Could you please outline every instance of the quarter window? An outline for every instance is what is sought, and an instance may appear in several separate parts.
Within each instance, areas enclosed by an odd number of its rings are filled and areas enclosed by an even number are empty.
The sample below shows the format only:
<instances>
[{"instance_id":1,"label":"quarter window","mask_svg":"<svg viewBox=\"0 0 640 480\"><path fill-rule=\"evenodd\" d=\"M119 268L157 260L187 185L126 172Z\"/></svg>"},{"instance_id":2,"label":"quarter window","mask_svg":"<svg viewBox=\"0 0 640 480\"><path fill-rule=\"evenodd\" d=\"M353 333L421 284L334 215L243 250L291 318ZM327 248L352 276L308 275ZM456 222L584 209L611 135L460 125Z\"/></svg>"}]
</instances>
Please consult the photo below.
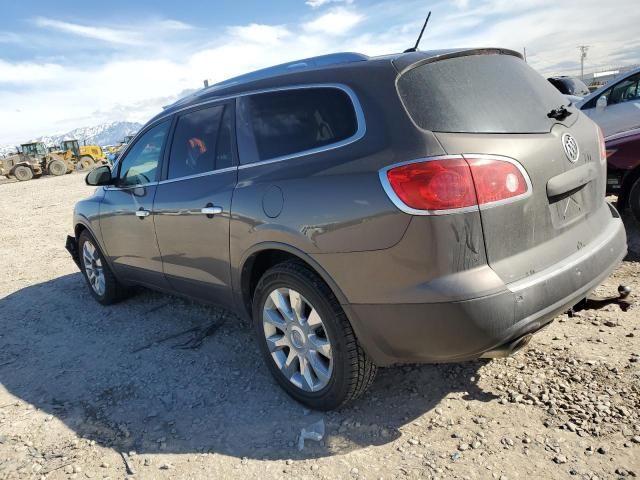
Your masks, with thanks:
<instances>
[{"instance_id":1,"label":"quarter window","mask_svg":"<svg viewBox=\"0 0 640 480\"><path fill-rule=\"evenodd\" d=\"M140 185L150 183L156 181L158 168L162 154L164 142L170 125L170 121L165 121L152 128L142 135L131 148L120 162L118 179L119 177L118 185L122 187Z\"/></svg>"},{"instance_id":2,"label":"quarter window","mask_svg":"<svg viewBox=\"0 0 640 480\"><path fill-rule=\"evenodd\" d=\"M210 172L215 170L232 166L232 143L231 110L223 105L219 105L187 113L179 117L177 123L170 154L168 178L173 179Z\"/></svg>"},{"instance_id":3,"label":"quarter window","mask_svg":"<svg viewBox=\"0 0 640 480\"><path fill-rule=\"evenodd\" d=\"M258 160L267 160L320 148L343 141L355 135L358 128L356 113L349 95L340 89L332 88L303 88L252 95L241 99L242 116L247 119L248 127L253 133Z\"/></svg>"}]
</instances>

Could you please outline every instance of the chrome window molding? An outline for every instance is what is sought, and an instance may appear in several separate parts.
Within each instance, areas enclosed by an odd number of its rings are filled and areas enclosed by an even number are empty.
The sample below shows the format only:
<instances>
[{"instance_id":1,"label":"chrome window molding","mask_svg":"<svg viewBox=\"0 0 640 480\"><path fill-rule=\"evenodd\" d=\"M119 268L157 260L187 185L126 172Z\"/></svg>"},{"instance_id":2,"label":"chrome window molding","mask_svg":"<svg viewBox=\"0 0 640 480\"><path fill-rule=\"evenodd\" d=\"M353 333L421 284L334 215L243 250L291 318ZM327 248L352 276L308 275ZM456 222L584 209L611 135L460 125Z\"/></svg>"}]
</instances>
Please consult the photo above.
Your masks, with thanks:
<instances>
[{"instance_id":1,"label":"chrome window molding","mask_svg":"<svg viewBox=\"0 0 640 480\"><path fill-rule=\"evenodd\" d=\"M168 184L182 181L192 179L209 176L234 171L238 169L238 166L231 166L233 167L228 167L221 169L209 171L202 173L185 176L168 179L157 182L160 185Z\"/></svg>"},{"instance_id":2,"label":"chrome window molding","mask_svg":"<svg viewBox=\"0 0 640 480\"><path fill-rule=\"evenodd\" d=\"M529 175L521 164L512 158L496 155L466 153L463 155L444 155L428 157L401 162L390 165L379 170L378 174L383 188L388 197L397 208L405 213L412 215L426 216L431 215L445 215L462 213L475 212L518 201L532 196L532 185ZM467 159L465 158L490 159L505 161L514 165L520 172L523 176L527 185L527 191L523 194L503 200L483 204L479 206L477 204L470 206L461 208L441 210L424 210L412 208L403 202L393 189L388 179L387 172L392 169L397 167L415 163L420 163L437 160L458 159Z\"/></svg>"},{"instance_id":3,"label":"chrome window molding","mask_svg":"<svg viewBox=\"0 0 640 480\"><path fill-rule=\"evenodd\" d=\"M138 188L157 186L160 183L157 181L153 181L155 182L151 182L142 184L130 185L119 187L114 185L104 186L103 188L106 190L117 190L119 191L130 190Z\"/></svg>"},{"instance_id":4,"label":"chrome window molding","mask_svg":"<svg viewBox=\"0 0 640 480\"><path fill-rule=\"evenodd\" d=\"M347 139L326 146L276 158L264 160L248 164L241 165L237 168L243 169L270 163L278 162L304 156L340 148L360 140L366 133L366 123L364 113L361 105L356 94L349 86L339 83L314 83L312 84L297 84L285 86L254 90L209 99L179 108L155 119L152 124L144 127L135 136L130 142L128 146L119 157L118 161L126 155L131 145L135 143L140 135L156 124L186 110L203 106L258 94L302 89L325 88L331 88L338 89L346 93L349 97L356 113L357 129L355 134Z\"/></svg>"},{"instance_id":5,"label":"chrome window molding","mask_svg":"<svg viewBox=\"0 0 640 480\"><path fill-rule=\"evenodd\" d=\"M357 126L356 131L351 137L323 146L273 158L261 160L254 162L240 165L238 169L244 169L283 161L324 152L340 148L356 142L366 135L366 122L363 110L359 101L354 91L349 87L343 84L335 83L328 83L324 84L319 84L297 85L285 87L280 87L264 91L252 92L237 96L243 97L266 93L292 90L325 88L341 90L348 95L355 113Z\"/></svg>"}]
</instances>

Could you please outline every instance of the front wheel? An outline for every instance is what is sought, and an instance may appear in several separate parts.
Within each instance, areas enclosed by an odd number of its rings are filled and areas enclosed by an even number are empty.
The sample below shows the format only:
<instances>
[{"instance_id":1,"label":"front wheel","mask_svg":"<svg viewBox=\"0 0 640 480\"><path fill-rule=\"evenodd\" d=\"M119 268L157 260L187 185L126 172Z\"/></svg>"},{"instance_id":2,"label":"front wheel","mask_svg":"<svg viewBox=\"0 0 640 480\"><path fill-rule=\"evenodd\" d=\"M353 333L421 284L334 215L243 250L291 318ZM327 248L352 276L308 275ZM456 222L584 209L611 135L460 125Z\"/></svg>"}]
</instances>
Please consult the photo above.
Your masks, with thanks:
<instances>
[{"instance_id":1,"label":"front wheel","mask_svg":"<svg viewBox=\"0 0 640 480\"><path fill-rule=\"evenodd\" d=\"M337 408L355 399L363 393L375 379L376 367L361 347L345 314L338 301L324 281L306 266L297 262L286 262L270 268L260 280L256 288L253 301L253 321L260 348L271 373L286 392L294 398L312 408L320 410L329 410Z\"/></svg>"},{"instance_id":2,"label":"front wheel","mask_svg":"<svg viewBox=\"0 0 640 480\"><path fill-rule=\"evenodd\" d=\"M56 159L50 162L48 166L48 171L50 175L57 176L65 175L67 171L67 166L62 160Z\"/></svg>"},{"instance_id":3,"label":"front wheel","mask_svg":"<svg viewBox=\"0 0 640 480\"><path fill-rule=\"evenodd\" d=\"M81 270L93 296L98 302L104 305L108 305L118 302L126 296L127 292L126 288L116 279L111 270L97 244L97 243L87 231L83 231L79 237L78 246Z\"/></svg>"},{"instance_id":4,"label":"front wheel","mask_svg":"<svg viewBox=\"0 0 640 480\"><path fill-rule=\"evenodd\" d=\"M15 178L19 181L26 181L31 180L34 176L33 170L32 169L28 167L23 165L20 165L15 168L14 173Z\"/></svg>"},{"instance_id":5,"label":"front wheel","mask_svg":"<svg viewBox=\"0 0 640 480\"><path fill-rule=\"evenodd\" d=\"M629 205L636 220L640 222L640 178L636 179L629 192Z\"/></svg>"},{"instance_id":6,"label":"front wheel","mask_svg":"<svg viewBox=\"0 0 640 480\"><path fill-rule=\"evenodd\" d=\"M84 171L92 169L95 165L95 162L91 156L85 155L81 156L78 160L77 169L80 171Z\"/></svg>"}]
</instances>

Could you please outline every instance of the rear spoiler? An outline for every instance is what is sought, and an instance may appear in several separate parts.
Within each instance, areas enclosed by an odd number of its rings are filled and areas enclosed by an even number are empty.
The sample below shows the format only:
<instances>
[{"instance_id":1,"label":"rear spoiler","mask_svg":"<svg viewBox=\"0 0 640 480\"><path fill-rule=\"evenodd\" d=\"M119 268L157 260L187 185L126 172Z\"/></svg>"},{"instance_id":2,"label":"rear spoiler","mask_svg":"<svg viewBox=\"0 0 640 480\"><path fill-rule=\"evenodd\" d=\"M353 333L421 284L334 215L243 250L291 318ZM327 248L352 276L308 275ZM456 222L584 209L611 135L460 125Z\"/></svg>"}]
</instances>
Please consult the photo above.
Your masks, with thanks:
<instances>
[{"instance_id":1,"label":"rear spoiler","mask_svg":"<svg viewBox=\"0 0 640 480\"><path fill-rule=\"evenodd\" d=\"M478 55L510 55L524 60L523 55L516 51L508 49L496 48L477 48L473 49L454 49L426 52L414 52L401 55L393 59L392 63L400 75L409 70L418 66L443 60L467 56Z\"/></svg>"}]
</instances>

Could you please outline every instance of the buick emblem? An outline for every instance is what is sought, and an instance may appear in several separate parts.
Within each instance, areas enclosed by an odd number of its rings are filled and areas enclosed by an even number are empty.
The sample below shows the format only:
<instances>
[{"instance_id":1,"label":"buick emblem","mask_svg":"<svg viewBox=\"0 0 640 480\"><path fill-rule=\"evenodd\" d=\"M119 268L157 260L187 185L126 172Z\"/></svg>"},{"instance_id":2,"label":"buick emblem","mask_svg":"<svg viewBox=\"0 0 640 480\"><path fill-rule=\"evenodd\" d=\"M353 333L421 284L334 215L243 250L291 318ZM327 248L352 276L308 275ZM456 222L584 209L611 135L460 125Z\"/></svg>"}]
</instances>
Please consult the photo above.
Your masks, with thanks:
<instances>
[{"instance_id":1,"label":"buick emblem","mask_svg":"<svg viewBox=\"0 0 640 480\"><path fill-rule=\"evenodd\" d=\"M577 162L579 155L579 148L578 144L576 140L573 136L568 133L564 133L562 136L562 142L565 153L569 161L573 163Z\"/></svg>"}]
</instances>

